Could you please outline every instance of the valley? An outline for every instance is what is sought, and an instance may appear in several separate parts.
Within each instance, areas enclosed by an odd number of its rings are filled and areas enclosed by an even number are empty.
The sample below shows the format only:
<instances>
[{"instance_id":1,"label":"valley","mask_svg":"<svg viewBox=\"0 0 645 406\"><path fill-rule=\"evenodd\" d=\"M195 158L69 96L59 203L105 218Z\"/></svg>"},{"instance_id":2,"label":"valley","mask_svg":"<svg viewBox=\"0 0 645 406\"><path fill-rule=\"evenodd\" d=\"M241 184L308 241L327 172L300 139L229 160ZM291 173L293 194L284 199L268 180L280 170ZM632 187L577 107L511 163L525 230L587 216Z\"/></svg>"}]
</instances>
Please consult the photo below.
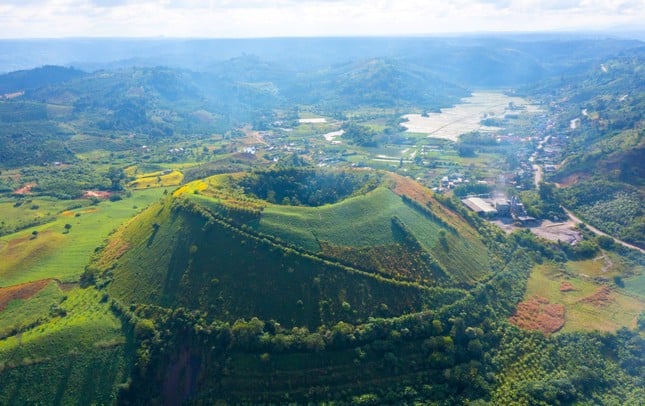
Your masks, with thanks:
<instances>
[{"instance_id":1,"label":"valley","mask_svg":"<svg viewBox=\"0 0 645 406\"><path fill-rule=\"evenodd\" d=\"M643 49L641 41L485 38L308 39L306 48L292 39L240 40L233 56L227 41L186 41L203 56L199 61L156 54L136 40L114 43L142 52L136 63L117 59L98 64L79 50L74 60L80 68L47 66L0 74L0 162L0 404L203 404L414 404L636 404L644 398L645 340L643 190ZM575 57L561 52L564 45L581 50Z\"/></svg>"}]
</instances>

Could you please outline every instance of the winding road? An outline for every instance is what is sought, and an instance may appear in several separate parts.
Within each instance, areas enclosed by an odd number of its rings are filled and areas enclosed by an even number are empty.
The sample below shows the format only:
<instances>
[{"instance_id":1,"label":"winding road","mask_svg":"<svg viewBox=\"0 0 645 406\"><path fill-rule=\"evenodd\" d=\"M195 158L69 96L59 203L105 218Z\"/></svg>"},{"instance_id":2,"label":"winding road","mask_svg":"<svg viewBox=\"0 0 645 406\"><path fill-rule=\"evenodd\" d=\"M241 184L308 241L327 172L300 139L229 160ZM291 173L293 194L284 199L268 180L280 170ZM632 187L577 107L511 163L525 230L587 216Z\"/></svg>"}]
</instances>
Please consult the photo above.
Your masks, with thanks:
<instances>
[{"instance_id":1,"label":"winding road","mask_svg":"<svg viewBox=\"0 0 645 406\"><path fill-rule=\"evenodd\" d=\"M577 223L584 223L588 229L595 233L595 234L605 236L613 239L617 243L625 247L639 251L641 253L645 254L645 250L632 244L626 242L618 239L584 222L576 216L571 211L566 208L562 207L563 209L571 220ZM534 183L537 189L539 189L539 185L543 178L543 171L542 166L537 164L532 165L534 172ZM534 160L537 158L537 150L532 156ZM542 145L547 142L549 137L543 141L539 144Z\"/></svg>"},{"instance_id":2,"label":"winding road","mask_svg":"<svg viewBox=\"0 0 645 406\"><path fill-rule=\"evenodd\" d=\"M634 249L644 254L645 254L645 250L642 249L636 246L623 241L616 238L584 222L576 216L569 210L563 207L563 209L567 214L571 220L577 223L584 223L587 228L596 234L612 238L615 242L630 249Z\"/></svg>"}]
</instances>

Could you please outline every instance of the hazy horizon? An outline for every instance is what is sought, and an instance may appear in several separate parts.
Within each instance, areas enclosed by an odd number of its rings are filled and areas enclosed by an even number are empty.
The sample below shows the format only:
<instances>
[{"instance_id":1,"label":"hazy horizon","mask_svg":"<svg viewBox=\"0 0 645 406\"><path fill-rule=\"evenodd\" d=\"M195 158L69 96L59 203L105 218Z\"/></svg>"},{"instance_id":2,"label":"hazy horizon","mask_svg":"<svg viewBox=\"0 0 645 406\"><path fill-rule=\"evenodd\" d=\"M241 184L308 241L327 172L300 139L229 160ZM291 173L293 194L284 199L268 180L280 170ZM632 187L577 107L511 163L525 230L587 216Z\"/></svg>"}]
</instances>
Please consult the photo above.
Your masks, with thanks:
<instances>
[{"instance_id":1,"label":"hazy horizon","mask_svg":"<svg viewBox=\"0 0 645 406\"><path fill-rule=\"evenodd\" d=\"M192 0L166 1L161 2L121 0L37 0L23 1L9 0L0 6L0 39L107 38L190 38L201 39L311 37L431 36L550 33L642 31L642 23L645 19L645 5L641 2L628 0L558 1L461 0L454 2L420 1L414 0L394 2L386 1L368 2L364 0L277 0L266 2L251 0L232 1L224 0L196 1Z\"/></svg>"}]
</instances>

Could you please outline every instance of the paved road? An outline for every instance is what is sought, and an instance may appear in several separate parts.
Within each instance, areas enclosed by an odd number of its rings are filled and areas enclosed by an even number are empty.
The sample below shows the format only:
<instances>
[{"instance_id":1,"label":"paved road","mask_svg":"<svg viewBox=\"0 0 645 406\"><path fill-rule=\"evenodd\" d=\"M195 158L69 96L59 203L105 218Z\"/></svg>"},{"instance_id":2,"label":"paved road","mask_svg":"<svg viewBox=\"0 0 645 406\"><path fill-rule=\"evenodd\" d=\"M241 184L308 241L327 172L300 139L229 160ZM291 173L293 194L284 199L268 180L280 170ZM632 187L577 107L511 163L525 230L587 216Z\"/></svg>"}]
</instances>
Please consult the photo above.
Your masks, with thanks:
<instances>
[{"instance_id":1,"label":"paved road","mask_svg":"<svg viewBox=\"0 0 645 406\"><path fill-rule=\"evenodd\" d=\"M593 232L598 235L606 236L612 238L615 242L628 248L634 249L644 254L645 254L645 250L633 245L618 239L601 231L594 227L586 223L585 222L586 227ZM566 212L570 219L577 223L585 223L576 216L569 210L563 207L564 211Z\"/></svg>"}]
</instances>

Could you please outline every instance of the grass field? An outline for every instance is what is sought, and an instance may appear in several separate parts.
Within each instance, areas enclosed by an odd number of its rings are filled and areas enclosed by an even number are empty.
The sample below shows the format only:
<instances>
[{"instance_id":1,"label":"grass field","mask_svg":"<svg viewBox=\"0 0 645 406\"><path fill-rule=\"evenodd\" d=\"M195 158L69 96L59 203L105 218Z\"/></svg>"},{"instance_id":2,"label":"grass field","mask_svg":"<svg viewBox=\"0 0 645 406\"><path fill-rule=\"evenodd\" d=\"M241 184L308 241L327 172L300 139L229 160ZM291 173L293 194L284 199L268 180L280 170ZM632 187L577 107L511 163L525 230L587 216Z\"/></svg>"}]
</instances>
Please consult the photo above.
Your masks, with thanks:
<instances>
[{"instance_id":1,"label":"grass field","mask_svg":"<svg viewBox=\"0 0 645 406\"><path fill-rule=\"evenodd\" d=\"M23 299L17 299L10 301L5 309L1 311L2 316L0 319L0 338L8 336L14 329L18 331L22 330L36 323L40 320L48 317L51 306L59 303L63 296L63 292L55 281L50 281L43 289L39 291L32 297Z\"/></svg>"},{"instance_id":2,"label":"grass field","mask_svg":"<svg viewBox=\"0 0 645 406\"><path fill-rule=\"evenodd\" d=\"M490 267L484 245L477 239L454 235L450 232L445 234L446 241L442 244L439 240L439 234L443 226L414 209L405 204L401 198L389 189L381 187L366 194L344 200L337 204L313 207L270 205L263 210L261 220L253 226L260 232L272 235L315 252L321 250L318 241L324 241L337 246L359 247L369 247L400 243L394 236L391 219L396 216L407 226L424 249L432 253L451 273L458 281L473 281L487 272Z\"/></svg>"},{"instance_id":3,"label":"grass field","mask_svg":"<svg viewBox=\"0 0 645 406\"><path fill-rule=\"evenodd\" d=\"M72 207L82 205L88 205L90 201L84 200L75 200L71 201L45 197L30 197L28 196L18 202L15 198L0 200L0 234L9 233L21 228L34 224L42 223L53 220L58 214Z\"/></svg>"},{"instance_id":4,"label":"grass field","mask_svg":"<svg viewBox=\"0 0 645 406\"><path fill-rule=\"evenodd\" d=\"M0 286L9 286L21 283L43 279L54 278L64 281L77 281L95 248L101 245L111 232L123 222L162 196L162 188L134 192L130 198L115 202L105 201L95 206L76 209L59 214L54 220L46 224L28 229L12 234L0 237L0 273ZM65 224L71 224L71 229L67 232ZM37 236L32 234L37 230Z\"/></svg>"},{"instance_id":5,"label":"grass field","mask_svg":"<svg viewBox=\"0 0 645 406\"><path fill-rule=\"evenodd\" d=\"M600 300L597 294L603 285L598 284L587 278L569 278L557 264L545 263L534 268L527 284L526 299L537 295L546 298L552 303L562 303L565 307L565 325L561 331L565 332L598 330L603 331L614 331L623 326L635 328L637 315L645 309L645 303L623 289L613 288L609 290L606 300ZM560 290L563 282L568 282L572 285L574 290L566 292ZM585 264L573 262L567 265L579 269Z\"/></svg>"},{"instance_id":6,"label":"grass field","mask_svg":"<svg viewBox=\"0 0 645 406\"><path fill-rule=\"evenodd\" d=\"M85 289L75 288L64 293L65 300L58 305L67 314L63 317L48 314L46 321L20 334L9 337L0 341L0 362L3 366L8 365L14 366L31 363L68 353L102 347L108 347L123 344L124 340L121 330L121 322L112 314L108 303L102 303L101 299L102 293L92 288ZM40 298L39 295L21 304L17 304L14 308L14 313L29 317L28 312L37 305L29 303ZM43 293L43 299L53 299L58 293L55 290Z\"/></svg>"},{"instance_id":7,"label":"grass field","mask_svg":"<svg viewBox=\"0 0 645 406\"><path fill-rule=\"evenodd\" d=\"M631 278L624 279L625 289L632 294L635 294L641 297L644 302L645 300L645 272L643 272L639 275Z\"/></svg>"},{"instance_id":8,"label":"grass field","mask_svg":"<svg viewBox=\"0 0 645 406\"><path fill-rule=\"evenodd\" d=\"M0 320L0 332L15 327L24 327L26 323L31 323L31 327L18 334L0 340L0 404L114 404L117 385L126 381L129 371L126 360L125 341L120 322L111 311L108 303L102 301L102 293L92 288L84 289L78 288L62 291L56 282L52 282L29 300L15 300L3 311ZM56 306L57 312L51 312L52 305Z\"/></svg>"},{"instance_id":9,"label":"grass field","mask_svg":"<svg viewBox=\"0 0 645 406\"><path fill-rule=\"evenodd\" d=\"M183 178L183 174L177 170L173 170L169 173L165 173L164 171L159 171L145 174L140 176L128 185L131 188L136 190L141 189L176 186L182 183Z\"/></svg>"}]
</instances>

